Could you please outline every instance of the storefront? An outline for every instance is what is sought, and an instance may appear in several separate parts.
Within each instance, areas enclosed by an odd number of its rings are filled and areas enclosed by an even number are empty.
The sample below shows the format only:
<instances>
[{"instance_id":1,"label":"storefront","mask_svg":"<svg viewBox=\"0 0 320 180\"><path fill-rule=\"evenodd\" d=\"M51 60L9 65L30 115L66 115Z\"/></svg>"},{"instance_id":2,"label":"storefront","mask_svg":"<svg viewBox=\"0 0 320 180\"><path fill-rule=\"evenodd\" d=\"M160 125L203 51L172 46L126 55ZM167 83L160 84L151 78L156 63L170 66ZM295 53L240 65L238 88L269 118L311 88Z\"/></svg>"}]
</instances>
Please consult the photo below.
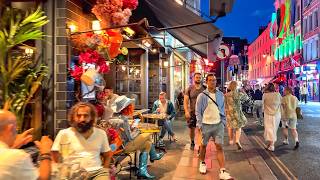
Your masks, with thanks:
<instances>
[{"instance_id":1,"label":"storefront","mask_svg":"<svg viewBox=\"0 0 320 180\"><path fill-rule=\"evenodd\" d=\"M300 81L300 86L302 86L305 84L307 84L308 94L308 99L312 101L319 101L319 68L317 68L317 65L315 61L314 63L310 63L302 66L300 70L301 70L300 77L298 78Z\"/></svg>"}]
</instances>

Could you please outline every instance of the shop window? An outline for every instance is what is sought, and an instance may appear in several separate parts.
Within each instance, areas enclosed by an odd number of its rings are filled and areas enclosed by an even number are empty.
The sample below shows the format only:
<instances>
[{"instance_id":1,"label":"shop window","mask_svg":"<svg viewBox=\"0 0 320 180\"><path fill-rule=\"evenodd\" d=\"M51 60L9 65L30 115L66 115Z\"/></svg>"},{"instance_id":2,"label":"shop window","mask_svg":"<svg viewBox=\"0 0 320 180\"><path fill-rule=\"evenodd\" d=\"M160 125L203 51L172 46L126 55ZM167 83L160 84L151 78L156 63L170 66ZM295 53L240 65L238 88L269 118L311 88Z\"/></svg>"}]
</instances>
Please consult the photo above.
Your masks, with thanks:
<instances>
[{"instance_id":1,"label":"shop window","mask_svg":"<svg viewBox=\"0 0 320 180\"><path fill-rule=\"evenodd\" d=\"M142 84L141 77L141 64L140 55L134 54L136 55L133 55L129 53L125 60L120 62L116 62L116 93L121 95L125 95L130 98L135 99L135 104L136 108L141 108L142 104L141 103L141 82Z\"/></svg>"}]
</instances>

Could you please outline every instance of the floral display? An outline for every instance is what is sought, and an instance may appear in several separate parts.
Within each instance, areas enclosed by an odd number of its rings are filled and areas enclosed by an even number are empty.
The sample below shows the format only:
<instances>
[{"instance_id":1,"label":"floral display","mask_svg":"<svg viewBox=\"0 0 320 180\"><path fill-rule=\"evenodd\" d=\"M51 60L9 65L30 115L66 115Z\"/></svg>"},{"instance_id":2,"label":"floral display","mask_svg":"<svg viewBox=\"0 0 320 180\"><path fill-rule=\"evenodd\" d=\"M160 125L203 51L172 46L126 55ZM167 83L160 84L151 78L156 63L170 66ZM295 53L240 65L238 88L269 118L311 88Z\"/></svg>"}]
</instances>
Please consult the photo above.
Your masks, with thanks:
<instances>
[{"instance_id":1,"label":"floral display","mask_svg":"<svg viewBox=\"0 0 320 180\"><path fill-rule=\"evenodd\" d=\"M83 73L83 68L80 66L75 66L74 70L71 71L71 75L75 80L80 81L80 78Z\"/></svg>"},{"instance_id":2,"label":"floral display","mask_svg":"<svg viewBox=\"0 0 320 180\"><path fill-rule=\"evenodd\" d=\"M132 10L136 9L138 5L138 0L123 0L123 8L128 8Z\"/></svg>"},{"instance_id":3,"label":"floral display","mask_svg":"<svg viewBox=\"0 0 320 180\"><path fill-rule=\"evenodd\" d=\"M103 27L108 27L120 25L125 25L127 24L132 13L131 11L137 8L138 4L138 0L97 0L97 4L92 8L92 12L97 18L97 19L101 21Z\"/></svg>"}]
</instances>

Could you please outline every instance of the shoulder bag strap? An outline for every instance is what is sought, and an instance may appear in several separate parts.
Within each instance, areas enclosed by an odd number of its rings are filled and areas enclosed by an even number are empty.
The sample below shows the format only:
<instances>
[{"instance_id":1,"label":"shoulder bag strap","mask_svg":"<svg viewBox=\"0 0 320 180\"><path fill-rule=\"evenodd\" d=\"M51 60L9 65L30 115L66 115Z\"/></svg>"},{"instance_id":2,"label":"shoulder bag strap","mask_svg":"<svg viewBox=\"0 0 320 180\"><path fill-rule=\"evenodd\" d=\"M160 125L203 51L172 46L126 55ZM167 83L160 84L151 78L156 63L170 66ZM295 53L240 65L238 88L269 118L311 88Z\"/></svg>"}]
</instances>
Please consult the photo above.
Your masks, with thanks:
<instances>
[{"instance_id":1,"label":"shoulder bag strap","mask_svg":"<svg viewBox=\"0 0 320 180\"><path fill-rule=\"evenodd\" d=\"M212 99L209 95L204 92L201 92L204 94L213 101L213 102L218 108L219 110L219 107L216 101Z\"/></svg>"}]
</instances>

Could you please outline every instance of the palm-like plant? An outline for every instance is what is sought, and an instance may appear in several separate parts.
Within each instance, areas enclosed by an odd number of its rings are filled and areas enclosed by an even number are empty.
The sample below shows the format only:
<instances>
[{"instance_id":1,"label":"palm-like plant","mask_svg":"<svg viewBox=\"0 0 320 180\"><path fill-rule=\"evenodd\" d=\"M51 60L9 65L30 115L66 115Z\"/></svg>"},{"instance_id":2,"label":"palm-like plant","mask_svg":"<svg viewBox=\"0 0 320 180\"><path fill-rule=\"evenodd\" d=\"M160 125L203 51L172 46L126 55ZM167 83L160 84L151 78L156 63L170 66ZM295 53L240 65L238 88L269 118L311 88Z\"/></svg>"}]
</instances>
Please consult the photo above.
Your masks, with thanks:
<instances>
[{"instance_id":1,"label":"palm-like plant","mask_svg":"<svg viewBox=\"0 0 320 180\"><path fill-rule=\"evenodd\" d=\"M43 80L48 75L48 67L44 65L39 65L33 62L31 57L18 50L18 46L23 45L24 41L41 39L44 35L40 28L48 23L47 17L45 16L43 11L38 7L35 11L30 13L26 12L22 12L8 7L2 13L0 23L0 89L2 93L0 104L0 108L4 108L9 109L17 115L18 119L18 130L21 130L25 111L27 105L33 98L40 87Z\"/></svg>"}]
</instances>

